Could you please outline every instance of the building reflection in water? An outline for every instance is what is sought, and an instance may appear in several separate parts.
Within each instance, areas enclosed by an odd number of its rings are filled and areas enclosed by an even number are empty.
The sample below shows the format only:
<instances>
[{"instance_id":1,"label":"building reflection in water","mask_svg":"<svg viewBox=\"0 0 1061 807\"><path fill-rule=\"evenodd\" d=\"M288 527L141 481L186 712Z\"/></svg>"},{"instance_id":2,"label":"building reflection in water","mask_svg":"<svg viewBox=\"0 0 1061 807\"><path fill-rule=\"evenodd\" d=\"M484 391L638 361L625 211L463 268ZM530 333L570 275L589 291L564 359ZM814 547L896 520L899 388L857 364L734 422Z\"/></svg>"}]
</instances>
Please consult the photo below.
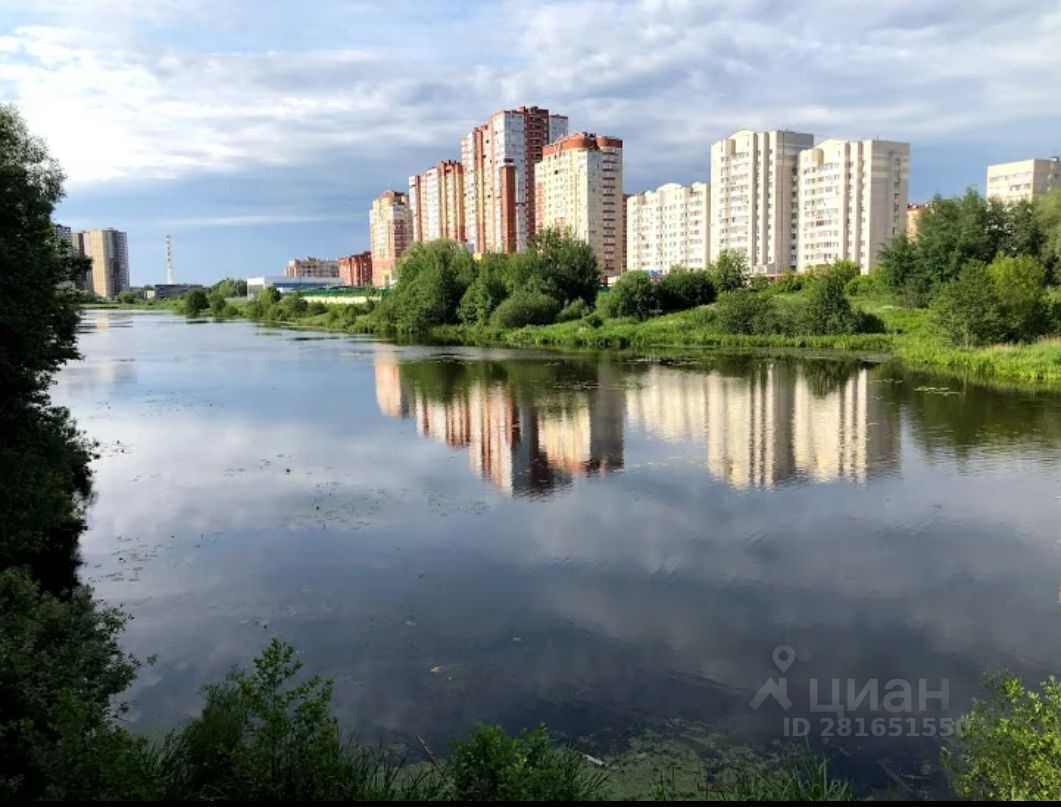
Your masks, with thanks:
<instances>
[{"instance_id":1,"label":"building reflection in water","mask_svg":"<svg viewBox=\"0 0 1061 807\"><path fill-rule=\"evenodd\" d=\"M665 439L704 441L709 474L737 488L770 487L792 480L865 480L873 474L899 466L898 413L876 394L868 370L782 363L754 363L731 373L654 366L633 374L609 364L523 360L466 362L429 360L401 363L394 347L378 345L376 355L376 393L380 411L391 417L412 419L421 434L467 452L471 469L511 495L539 495L570 483L574 477L602 474L623 467L625 422Z\"/></svg>"}]
</instances>

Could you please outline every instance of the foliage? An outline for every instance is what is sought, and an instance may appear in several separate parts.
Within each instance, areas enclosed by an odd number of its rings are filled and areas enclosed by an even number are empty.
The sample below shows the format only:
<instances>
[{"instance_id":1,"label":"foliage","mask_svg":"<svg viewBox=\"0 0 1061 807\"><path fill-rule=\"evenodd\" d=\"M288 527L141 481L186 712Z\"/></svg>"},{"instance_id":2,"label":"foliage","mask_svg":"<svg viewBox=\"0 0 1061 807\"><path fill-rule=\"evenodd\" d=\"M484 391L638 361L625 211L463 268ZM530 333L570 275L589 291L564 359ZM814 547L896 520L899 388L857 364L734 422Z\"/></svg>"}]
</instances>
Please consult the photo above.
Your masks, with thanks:
<instances>
[{"instance_id":1,"label":"foliage","mask_svg":"<svg viewBox=\"0 0 1061 807\"><path fill-rule=\"evenodd\" d=\"M631 317L643 321L659 308L657 289L647 272L637 270L626 272L620 276L609 292L602 299L602 313L609 317Z\"/></svg>"},{"instance_id":2,"label":"foliage","mask_svg":"<svg viewBox=\"0 0 1061 807\"><path fill-rule=\"evenodd\" d=\"M559 313L556 318L558 322L567 322L581 319L587 316L594 309L584 300L579 298L566 305Z\"/></svg>"},{"instance_id":3,"label":"foliage","mask_svg":"<svg viewBox=\"0 0 1061 807\"><path fill-rule=\"evenodd\" d=\"M434 326L457 321L458 307L474 275L471 255L458 244L448 241L437 241L424 244L415 244L404 253L398 264L398 281L393 291L375 312L382 320L399 331L410 333L421 333Z\"/></svg>"},{"instance_id":4,"label":"foliage","mask_svg":"<svg viewBox=\"0 0 1061 807\"><path fill-rule=\"evenodd\" d=\"M544 726L511 737L500 726L480 725L469 739L454 744L447 770L453 798L460 800L501 800L505 801L540 800L585 801L603 799L604 776L590 768L579 753L553 745Z\"/></svg>"},{"instance_id":5,"label":"foliage","mask_svg":"<svg viewBox=\"0 0 1061 807\"><path fill-rule=\"evenodd\" d=\"M478 263L476 276L463 295L458 310L458 318L463 323L486 325L497 306L504 300L508 293L505 281L506 256L502 254L492 253L484 256Z\"/></svg>"},{"instance_id":6,"label":"foliage","mask_svg":"<svg viewBox=\"0 0 1061 807\"><path fill-rule=\"evenodd\" d=\"M74 257L68 245L60 243L50 220L52 210L62 195L63 172L49 156L42 141L29 134L19 114L10 106L0 106L0 279L0 405L15 398L29 396L39 401L51 375L64 361L76 357L75 330L78 317L76 296L71 288L57 289L60 284L71 284L86 271L87 262Z\"/></svg>"},{"instance_id":7,"label":"foliage","mask_svg":"<svg viewBox=\"0 0 1061 807\"><path fill-rule=\"evenodd\" d=\"M243 297L247 296L247 284L245 280L230 278L225 278L214 284L210 289L211 295L216 294L222 298Z\"/></svg>"},{"instance_id":8,"label":"foliage","mask_svg":"<svg viewBox=\"0 0 1061 807\"><path fill-rule=\"evenodd\" d=\"M516 292L502 302L495 310L491 318L491 323L497 327L508 328L519 328L528 325L544 325L554 322L560 311L560 306L556 299L541 292L532 290L521 290Z\"/></svg>"},{"instance_id":9,"label":"foliage","mask_svg":"<svg viewBox=\"0 0 1061 807\"><path fill-rule=\"evenodd\" d=\"M1056 189L1038 201L1036 212L1036 218L1042 233L1042 245L1041 258L1045 266L1051 271L1053 283L1061 283L1061 189Z\"/></svg>"},{"instance_id":10,"label":"foliage","mask_svg":"<svg viewBox=\"0 0 1061 807\"><path fill-rule=\"evenodd\" d=\"M980 800L1061 800L1061 683L1052 676L1041 683L1040 691L1026 688L1017 676L1003 673L987 679L988 699L975 699L971 710L963 719L965 725L956 746L945 750L944 760L957 794L964 798Z\"/></svg>"},{"instance_id":11,"label":"foliage","mask_svg":"<svg viewBox=\"0 0 1061 807\"><path fill-rule=\"evenodd\" d=\"M992 282L997 303L1003 338L1014 341L1021 341L1033 339L1049 331L1051 326L1051 313L1044 294L1046 275L1044 267L1035 259L1027 256L1009 257L1000 255L988 267L988 274Z\"/></svg>"},{"instance_id":12,"label":"foliage","mask_svg":"<svg viewBox=\"0 0 1061 807\"><path fill-rule=\"evenodd\" d=\"M808 751L789 755L771 765L761 764L748 764L724 770L711 787L723 800L800 802L809 801L854 801L854 791L850 782L837 778L830 774L827 760L815 758Z\"/></svg>"},{"instance_id":13,"label":"foliage","mask_svg":"<svg viewBox=\"0 0 1061 807\"><path fill-rule=\"evenodd\" d=\"M773 284L773 291L780 294L786 294L799 292L804 287L805 276L799 273L793 272L785 272L776 278Z\"/></svg>"},{"instance_id":14,"label":"foliage","mask_svg":"<svg viewBox=\"0 0 1061 807\"><path fill-rule=\"evenodd\" d=\"M932 303L933 326L953 344L965 348L973 347L998 340L1004 331L992 280L985 265L979 261L973 261L965 266L958 278L945 284Z\"/></svg>"},{"instance_id":15,"label":"foliage","mask_svg":"<svg viewBox=\"0 0 1061 807\"><path fill-rule=\"evenodd\" d=\"M201 289L194 289L184 294L181 300L181 309L188 317L197 317L203 312L209 309L211 305L210 299L205 291Z\"/></svg>"},{"instance_id":16,"label":"foliage","mask_svg":"<svg viewBox=\"0 0 1061 807\"><path fill-rule=\"evenodd\" d=\"M806 332L817 334L834 334L855 333L858 329L859 321L845 293L846 286L853 278L850 262L839 262L828 270L816 277L810 285L807 303L803 316L803 327Z\"/></svg>"},{"instance_id":17,"label":"foliage","mask_svg":"<svg viewBox=\"0 0 1061 807\"><path fill-rule=\"evenodd\" d=\"M860 274L850 280L845 287L846 294L850 297L868 296L878 291L879 279L878 275L872 274Z\"/></svg>"},{"instance_id":18,"label":"foliage","mask_svg":"<svg viewBox=\"0 0 1061 807\"><path fill-rule=\"evenodd\" d=\"M522 265L532 270L520 285L512 285L513 290L530 285L553 297L563 306L579 298L590 305L595 300L601 281L597 260L591 248L587 243L555 229L545 229L535 234L528 255L532 257Z\"/></svg>"},{"instance_id":19,"label":"foliage","mask_svg":"<svg viewBox=\"0 0 1061 807\"><path fill-rule=\"evenodd\" d=\"M755 335L776 333L779 329L778 314L776 305L772 296L749 289L737 289L720 293L716 305L716 319L720 328L726 333Z\"/></svg>"},{"instance_id":20,"label":"foliage","mask_svg":"<svg viewBox=\"0 0 1061 807\"><path fill-rule=\"evenodd\" d=\"M118 293L115 298L116 302L124 304L133 304L144 301L146 299L143 290L138 289L134 290L124 290Z\"/></svg>"},{"instance_id":21,"label":"foliage","mask_svg":"<svg viewBox=\"0 0 1061 807\"><path fill-rule=\"evenodd\" d=\"M24 571L11 569L0 572L0 798L35 799L73 799L102 798L118 795L115 773L135 749L135 744L114 722L116 714L110 703L112 696L125 688L133 679L136 665L123 655L116 641L124 620L117 611L96 611L88 592L83 589L65 600L42 592Z\"/></svg>"},{"instance_id":22,"label":"foliage","mask_svg":"<svg viewBox=\"0 0 1061 807\"><path fill-rule=\"evenodd\" d=\"M414 798L428 796L421 776L398 782L399 766L388 761L383 754L345 741L330 710L331 684L315 677L298 684L292 683L302 666L292 647L274 638L256 659L254 672L233 671L224 682L205 687L206 704L200 716L178 733L170 736L156 754L152 771L162 796L180 800L233 799L258 801Z\"/></svg>"},{"instance_id":23,"label":"foliage","mask_svg":"<svg viewBox=\"0 0 1061 807\"><path fill-rule=\"evenodd\" d=\"M659 305L664 312L684 310L712 303L716 296L716 290L709 274L705 271L677 271L673 269L660 280L658 288Z\"/></svg>"},{"instance_id":24,"label":"foliage","mask_svg":"<svg viewBox=\"0 0 1061 807\"><path fill-rule=\"evenodd\" d=\"M711 267L707 270L717 292L721 293L742 288L746 285L749 272L746 257L741 253L730 250L723 250Z\"/></svg>"}]
</instances>

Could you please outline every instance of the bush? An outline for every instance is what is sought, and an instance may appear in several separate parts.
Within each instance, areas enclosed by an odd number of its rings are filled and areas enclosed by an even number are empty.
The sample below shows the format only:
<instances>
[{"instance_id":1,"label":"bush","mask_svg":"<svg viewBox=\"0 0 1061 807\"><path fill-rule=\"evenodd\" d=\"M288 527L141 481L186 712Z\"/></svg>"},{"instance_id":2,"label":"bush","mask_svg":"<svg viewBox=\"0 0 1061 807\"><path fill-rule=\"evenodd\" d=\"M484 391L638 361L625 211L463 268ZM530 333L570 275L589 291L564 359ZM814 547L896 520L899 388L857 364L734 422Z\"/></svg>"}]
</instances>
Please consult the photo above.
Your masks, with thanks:
<instances>
[{"instance_id":1,"label":"bush","mask_svg":"<svg viewBox=\"0 0 1061 807\"><path fill-rule=\"evenodd\" d=\"M786 272L776 278L771 289L776 293L781 294L786 294L799 292L804 287L804 276L795 272Z\"/></svg>"},{"instance_id":2,"label":"bush","mask_svg":"<svg viewBox=\"0 0 1061 807\"><path fill-rule=\"evenodd\" d=\"M849 273L844 266L837 270L830 270L814 279L810 286L806 308L803 315L803 328L808 334L849 334L857 331L858 320L845 293L845 287L850 280Z\"/></svg>"},{"instance_id":3,"label":"bush","mask_svg":"<svg viewBox=\"0 0 1061 807\"><path fill-rule=\"evenodd\" d=\"M871 274L863 275L861 274L853 278L845 285L845 291L848 296L865 296L873 293L877 290L878 283L875 275Z\"/></svg>"},{"instance_id":4,"label":"bush","mask_svg":"<svg viewBox=\"0 0 1061 807\"><path fill-rule=\"evenodd\" d=\"M716 297L715 287L707 271L676 271L672 269L659 283L658 294L660 307L664 312L684 310L712 303Z\"/></svg>"},{"instance_id":5,"label":"bush","mask_svg":"<svg viewBox=\"0 0 1061 807\"><path fill-rule=\"evenodd\" d=\"M958 278L943 285L931 306L932 325L954 345L967 348L997 341L1004 331L992 280L983 262L975 261L965 265Z\"/></svg>"},{"instance_id":6,"label":"bush","mask_svg":"<svg viewBox=\"0 0 1061 807\"><path fill-rule=\"evenodd\" d=\"M1046 274L1044 267L1035 259L1027 256L1017 257L998 256L988 267L988 273L992 281L997 300L1002 334L1002 338L1014 341L1025 341L1034 339L1051 330L1051 312L1045 296Z\"/></svg>"},{"instance_id":7,"label":"bush","mask_svg":"<svg viewBox=\"0 0 1061 807\"><path fill-rule=\"evenodd\" d=\"M603 799L604 778L601 773L590 769L580 754L572 750L558 748L552 744L544 726L512 738L499 726L480 725L468 740L454 744L448 768L453 798L458 800L481 801L582 801Z\"/></svg>"},{"instance_id":8,"label":"bush","mask_svg":"<svg viewBox=\"0 0 1061 807\"><path fill-rule=\"evenodd\" d=\"M625 317L633 317L639 320L644 320L658 309L658 293L647 272L638 270L625 272L603 298L602 302L605 315L612 318Z\"/></svg>"},{"instance_id":9,"label":"bush","mask_svg":"<svg viewBox=\"0 0 1061 807\"><path fill-rule=\"evenodd\" d=\"M190 317L197 317L204 311L210 308L210 301L205 291L201 289L195 289L185 294L181 301L181 308L186 315Z\"/></svg>"},{"instance_id":10,"label":"bush","mask_svg":"<svg viewBox=\"0 0 1061 807\"><path fill-rule=\"evenodd\" d=\"M748 289L738 289L720 293L715 308L715 318L720 328L726 333L739 334L767 334L779 332L779 320L776 304L772 296Z\"/></svg>"},{"instance_id":11,"label":"bush","mask_svg":"<svg viewBox=\"0 0 1061 807\"><path fill-rule=\"evenodd\" d=\"M493 325L504 328L517 328L529 325L545 325L554 322L560 310L560 305L555 299L540 292L528 291L518 291L501 303L494 312L490 320Z\"/></svg>"},{"instance_id":12,"label":"bush","mask_svg":"<svg viewBox=\"0 0 1061 807\"><path fill-rule=\"evenodd\" d=\"M488 323L492 314L508 294L503 279L502 272L489 265L481 265L479 273L476 278L469 286L461 299L458 309L458 317L463 323L484 325ZM487 256L480 264L495 260L500 261L503 270L505 256Z\"/></svg>"},{"instance_id":13,"label":"bush","mask_svg":"<svg viewBox=\"0 0 1061 807\"><path fill-rule=\"evenodd\" d=\"M562 309L556 318L558 322L566 322L581 319L590 313L593 309L583 299L579 298L570 303Z\"/></svg>"},{"instance_id":14,"label":"bush","mask_svg":"<svg viewBox=\"0 0 1061 807\"><path fill-rule=\"evenodd\" d=\"M944 750L944 763L951 775L955 792L963 798L979 800L1061 800L1061 684L1053 676L1041 683L1041 691L1027 690L1015 675L1004 673L989 678L986 683L989 694L988 700L974 700L972 709L964 718L965 727L956 746Z\"/></svg>"}]
</instances>

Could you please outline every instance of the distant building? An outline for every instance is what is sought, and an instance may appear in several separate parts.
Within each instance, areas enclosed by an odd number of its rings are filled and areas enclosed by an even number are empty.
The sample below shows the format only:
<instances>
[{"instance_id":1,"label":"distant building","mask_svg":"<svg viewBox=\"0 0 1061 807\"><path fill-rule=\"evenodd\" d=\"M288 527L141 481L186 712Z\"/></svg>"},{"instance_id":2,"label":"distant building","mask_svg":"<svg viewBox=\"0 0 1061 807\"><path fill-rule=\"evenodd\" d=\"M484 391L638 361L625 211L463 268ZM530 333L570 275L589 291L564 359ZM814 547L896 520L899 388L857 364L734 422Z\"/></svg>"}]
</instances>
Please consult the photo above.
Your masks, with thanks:
<instances>
[{"instance_id":1,"label":"distant building","mask_svg":"<svg viewBox=\"0 0 1061 807\"><path fill-rule=\"evenodd\" d=\"M742 130L713 144L711 150L711 193L710 258L715 261L723 250L733 250L745 256L752 271L759 274L775 275L793 268L797 264L796 199L797 168L799 153L814 146L813 134L779 130L761 132Z\"/></svg>"},{"instance_id":2,"label":"distant building","mask_svg":"<svg viewBox=\"0 0 1061 807\"><path fill-rule=\"evenodd\" d=\"M803 150L798 154L798 215L797 268L806 269L825 265L841 259L855 261L866 275L876 264L881 249L892 239L906 230L910 148L908 143L873 140L850 141L829 139L812 148Z\"/></svg>"},{"instance_id":3,"label":"distant building","mask_svg":"<svg viewBox=\"0 0 1061 807\"><path fill-rule=\"evenodd\" d=\"M152 288L144 290L144 295L146 299L156 299L160 300L178 297L190 291L198 289L204 289L204 286L200 284L157 284Z\"/></svg>"},{"instance_id":4,"label":"distant building","mask_svg":"<svg viewBox=\"0 0 1061 807\"><path fill-rule=\"evenodd\" d=\"M86 274L84 289L97 296L104 298L114 298L119 292L130 289L127 238L126 232L109 228L83 231L72 235L75 251L91 260L91 268Z\"/></svg>"},{"instance_id":5,"label":"distant building","mask_svg":"<svg viewBox=\"0 0 1061 807\"><path fill-rule=\"evenodd\" d=\"M1061 188L1061 157L1056 156L1048 159L1031 159L1001 164L989 165L987 169L987 199L996 199L1007 203L1040 198L1053 190Z\"/></svg>"},{"instance_id":6,"label":"distant building","mask_svg":"<svg viewBox=\"0 0 1061 807\"><path fill-rule=\"evenodd\" d=\"M338 260L339 275L342 285L360 287L373 285L372 280L372 255L369 250L364 252L343 257Z\"/></svg>"},{"instance_id":7,"label":"distant building","mask_svg":"<svg viewBox=\"0 0 1061 807\"><path fill-rule=\"evenodd\" d=\"M588 243L596 256L602 274L606 277L616 277L625 270L625 225L622 186L622 141L618 138L587 133L577 133L559 139L544 147L542 159L535 168L536 229L559 228Z\"/></svg>"},{"instance_id":8,"label":"distant building","mask_svg":"<svg viewBox=\"0 0 1061 807\"><path fill-rule=\"evenodd\" d=\"M543 159L543 148L569 132L567 116L552 114L546 109L522 106L516 109L500 111L493 114L486 124L477 127L461 140L461 161L463 166L465 199L464 204L466 239L475 253L494 252L510 253L525 250L536 229L535 166Z\"/></svg>"},{"instance_id":9,"label":"distant building","mask_svg":"<svg viewBox=\"0 0 1061 807\"><path fill-rule=\"evenodd\" d=\"M398 191L386 191L373 201L370 213L370 236L374 286L391 286L396 280L396 263L412 242L413 231L412 216L407 194Z\"/></svg>"},{"instance_id":10,"label":"distant building","mask_svg":"<svg viewBox=\"0 0 1061 807\"><path fill-rule=\"evenodd\" d=\"M295 291L309 291L339 286L339 278L296 278L284 276L261 276L247 278L247 298L254 298L265 288L275 288L279 293L283 294Z\"/></svg>"},{"instance_id":11,"label":"distant building","mask_svg":"<svg viewBox=\"0 0 1061 807\"><path fill-rule=\"evenodd\" d=\"M330 279L339 277L339 261L328 259L320 259L313 257L302 259L293 259L288 262L284 275L289 278L325 278Z\"/></svg>"},{"instance_id":12,"label":"distant building","mask_svg":"<svg viewBox=\"0 0 1061 807\"><path fill-rule=\"evenodd\" d=\"M906 234L911 240L916 239L918 234L919 220L922 214L928 206L928 202L919 204L907 204L906 215Z\"/></svg>"},{"instance_id":13,"label":"distant building","mask_svg":"<svg viewBox=\"0 0 1061 807\"><path fill-rule=\"evenodd\" d=\"M420 174L409 177L409 204L412 218L413 242L425 242L441 239L447 239L463 244L466 240L464 213L464 177L463 166L459 161L446 160Z\"/></svg>"},{"instance_id":14,"label":"distant building","mask_svg":"<svg viewBox=\"0 0 1061 807\"><path fill-rule=\"evenodd\" d=\"M671 182L657 189L627 196L625 204L626 218L626 269L665 273L673 266L677 265L696 270L704 270L708 264L710 215L710 186L705 183L694 183L688 187Z\"/></svg>"}]
</instances>

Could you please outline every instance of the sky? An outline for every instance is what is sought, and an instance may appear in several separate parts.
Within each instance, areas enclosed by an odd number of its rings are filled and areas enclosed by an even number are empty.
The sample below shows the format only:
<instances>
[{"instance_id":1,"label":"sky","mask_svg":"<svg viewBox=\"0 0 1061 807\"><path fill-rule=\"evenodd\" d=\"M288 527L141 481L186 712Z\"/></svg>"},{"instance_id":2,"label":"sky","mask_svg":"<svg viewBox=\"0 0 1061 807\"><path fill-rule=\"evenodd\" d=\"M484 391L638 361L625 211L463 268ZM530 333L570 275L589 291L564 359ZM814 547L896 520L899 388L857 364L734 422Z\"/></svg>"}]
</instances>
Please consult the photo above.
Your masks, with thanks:
<instances>
[{"instance_id":1,"label":"sky","mask_svg":"<svg viewBox=\"0 0 1061 807\"><path fill-rule=\"evenodd\" d=\"M741 128L786 128L826 137L887 139L911 142L911 202L983 187L987 163L1061 154L1061 4L1056 0L878 0L874 4L841 0L392 0L372 3L337 0L0 0L0 101L15 104L65 169L67 194L55 219L76 229L111 226L128 232L132 285L165 282L164 236L172 236L177 281L200 282L281 272L293 256L336 257L368 249L368 211L372 198L387 189L407 189L408 177L446 158L458 159L461 136L497 110L532 103L569 116L570 128L617 136L624 140L624 189L628 194L670 182L708 181L710 143Z\"/></svg>"}]
</instances>

